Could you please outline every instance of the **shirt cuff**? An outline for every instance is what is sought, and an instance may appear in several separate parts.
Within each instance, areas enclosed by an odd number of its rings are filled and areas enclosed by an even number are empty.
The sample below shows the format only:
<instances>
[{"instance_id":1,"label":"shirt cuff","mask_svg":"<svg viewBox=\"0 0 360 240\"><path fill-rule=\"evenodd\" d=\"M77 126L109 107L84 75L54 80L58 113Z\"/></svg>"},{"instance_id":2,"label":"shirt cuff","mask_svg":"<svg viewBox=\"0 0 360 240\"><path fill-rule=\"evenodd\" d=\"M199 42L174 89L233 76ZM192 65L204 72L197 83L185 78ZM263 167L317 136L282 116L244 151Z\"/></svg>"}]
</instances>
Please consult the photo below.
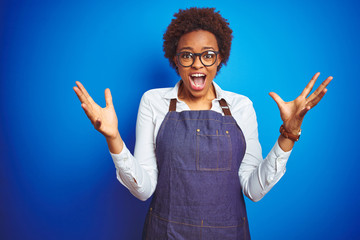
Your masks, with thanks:
<instances>
[{"instance_id":1,"label":"shirt cuff","mask_svg":"<svg viewBox=\"0 0 360 240\"><path fill-rule=\"evenodd\" d=\"M139 187L138 182L134 179L138 179L139 183L143 182L142 181L142 175L138 172L142 170L136 169L136 165L134 163L135 160L130 152L126 146L124 142L122 151L118 154L114 154L109 151L114 163L117 170L117 179L126 187L132 192L138 192Z\"/></svg>"},{"instance_id":2,"label":"shirt cuff","mask_svg":"<svg viewBox=\"0 0 360 240\"><path fill-rule=\"evenodd\" d=\"M286 164L290 155L292 151L293 150L291 150L287 152L283 151L279 145L278 141L277 140L273 148L273 152L275 161L274 166L275 171L275 175L279 174L280 171L282 175L283 174L284 174L286 170Z\"/></svg>"},{"instance_id":3,"label":"shirt cuff","mask_svg":"<svg viewBox=\"0 0 360 240\"><path fill-rule=\"evenodd\" d=\"M114 163L117 169L118 168L124 170L130 170L131 154L123 141L123 146L122 151L118 154L111 153L110 151L109 151Z\"/></svg>"},{"instance_id":4,"label":"shirt cuff","mask_svg":"<svg viewBox=\"0 0 360 240\"><path fill-rule=\"evenodd\" d=\"M272 149L272 150L267 158L268 166L269 167L266 167L267 171L266 178L266 185L271 186L272 186L283 176L286 171L286 165L292 150L286 152L282 150L278 143L278 141L277 140L275 144Z\"/></svg>"},{"instance_id":5,"label":"shirt cuff","mask_svg":"<svg viewBox=\"0 0 360 240\"><path fill-rule=\"evenodd\" d=\"M274 152L276 156L276 157L286 159L286 161L289 157L292 151L292 148L291 150L287 152L283 151L279 145L278 141L277 140L273 148Z\"/></svg>"}]
</instances>

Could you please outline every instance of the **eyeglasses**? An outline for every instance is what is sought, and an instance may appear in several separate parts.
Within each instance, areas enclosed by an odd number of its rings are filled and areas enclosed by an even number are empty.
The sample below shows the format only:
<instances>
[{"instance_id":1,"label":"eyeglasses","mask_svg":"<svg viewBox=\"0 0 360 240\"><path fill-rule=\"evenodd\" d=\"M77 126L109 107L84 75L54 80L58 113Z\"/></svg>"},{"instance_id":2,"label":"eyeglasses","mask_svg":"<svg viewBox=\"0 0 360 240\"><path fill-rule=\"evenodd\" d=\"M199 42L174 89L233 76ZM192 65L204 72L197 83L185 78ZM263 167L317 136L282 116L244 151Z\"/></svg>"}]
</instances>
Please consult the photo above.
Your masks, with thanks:
<instances>
[{"instance_id":1,"label":"eyeglasses","mask_svg":"<svg viewBox=\"0 0 360 240\"><path fill-rule=\"evenodd\" d=\"M192 66L195 61L196 56L199 56L200 60L203 65L207 67L211 66L216 63L218 53L220 52L216 51L214 51L208 50L201 53L195 53L184 51L176 54L179 64L184 67L188 67Z\"/></svg>"}]
</instances>

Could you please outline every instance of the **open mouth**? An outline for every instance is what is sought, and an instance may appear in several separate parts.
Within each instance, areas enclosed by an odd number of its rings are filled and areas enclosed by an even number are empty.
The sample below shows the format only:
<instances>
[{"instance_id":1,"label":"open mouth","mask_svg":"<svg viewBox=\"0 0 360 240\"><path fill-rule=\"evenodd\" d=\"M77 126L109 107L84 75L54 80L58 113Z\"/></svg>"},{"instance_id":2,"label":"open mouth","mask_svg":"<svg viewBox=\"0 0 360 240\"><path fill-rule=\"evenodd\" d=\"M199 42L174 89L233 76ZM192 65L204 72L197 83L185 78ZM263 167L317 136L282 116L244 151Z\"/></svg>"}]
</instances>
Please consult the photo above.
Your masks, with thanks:
<instances>
[{"instance_id":1,"label":"open mouth","mask_svg":"<svg viewBox=\"0 0 360 240\"><path fill-rule=\"evenodd\" d=\"M199 91L203 89L204 89L206 80L206 75L202 73L192 73L194 74L190 74L189 79L190 79L191 87L194 90Z\"/></svg>"}]
</instances>

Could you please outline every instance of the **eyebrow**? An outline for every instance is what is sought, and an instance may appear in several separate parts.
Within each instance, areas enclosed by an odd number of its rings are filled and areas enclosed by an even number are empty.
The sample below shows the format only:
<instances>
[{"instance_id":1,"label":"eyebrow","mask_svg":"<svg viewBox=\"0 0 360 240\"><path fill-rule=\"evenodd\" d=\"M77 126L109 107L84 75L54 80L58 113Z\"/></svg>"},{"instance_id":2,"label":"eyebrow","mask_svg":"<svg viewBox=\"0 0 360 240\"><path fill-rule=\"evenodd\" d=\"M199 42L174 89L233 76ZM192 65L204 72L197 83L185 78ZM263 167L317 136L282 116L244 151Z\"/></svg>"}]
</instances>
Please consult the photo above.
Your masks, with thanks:
<instances>
[{"instance_id":1,"label":"eyebrow","mask_svg":"<svg viewBox=\"0 0 360 240\"><path fill-rule=\"evenodd\" d=\"M193 51L193 48L191 47L184 47L178 50L180 51L185 50L189 50ZM212 47L203 47L202 50L207 50L211 49L212 50L216 50Z\"/></svg>"}]
</instances>

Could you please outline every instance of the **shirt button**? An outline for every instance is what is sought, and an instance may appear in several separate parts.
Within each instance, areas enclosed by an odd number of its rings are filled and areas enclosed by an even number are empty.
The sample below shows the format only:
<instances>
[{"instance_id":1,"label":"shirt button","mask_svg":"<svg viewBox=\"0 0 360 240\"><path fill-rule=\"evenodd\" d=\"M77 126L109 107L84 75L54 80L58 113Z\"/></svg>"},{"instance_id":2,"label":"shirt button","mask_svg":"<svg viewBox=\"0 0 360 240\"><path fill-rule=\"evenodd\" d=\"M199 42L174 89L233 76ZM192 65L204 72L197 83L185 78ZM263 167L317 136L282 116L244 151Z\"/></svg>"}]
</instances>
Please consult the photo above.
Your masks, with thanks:
<instances>
[{"instance_id":1,"label":"shirt button","mask_svg":"<svg viewBox=\"0 0 360 240\"><path fill-rule=\"evenodd\" d=\"M267 183L268 185L273 181L273 177L268 177L267 179Z\"/></svg>"}]
</instances>

